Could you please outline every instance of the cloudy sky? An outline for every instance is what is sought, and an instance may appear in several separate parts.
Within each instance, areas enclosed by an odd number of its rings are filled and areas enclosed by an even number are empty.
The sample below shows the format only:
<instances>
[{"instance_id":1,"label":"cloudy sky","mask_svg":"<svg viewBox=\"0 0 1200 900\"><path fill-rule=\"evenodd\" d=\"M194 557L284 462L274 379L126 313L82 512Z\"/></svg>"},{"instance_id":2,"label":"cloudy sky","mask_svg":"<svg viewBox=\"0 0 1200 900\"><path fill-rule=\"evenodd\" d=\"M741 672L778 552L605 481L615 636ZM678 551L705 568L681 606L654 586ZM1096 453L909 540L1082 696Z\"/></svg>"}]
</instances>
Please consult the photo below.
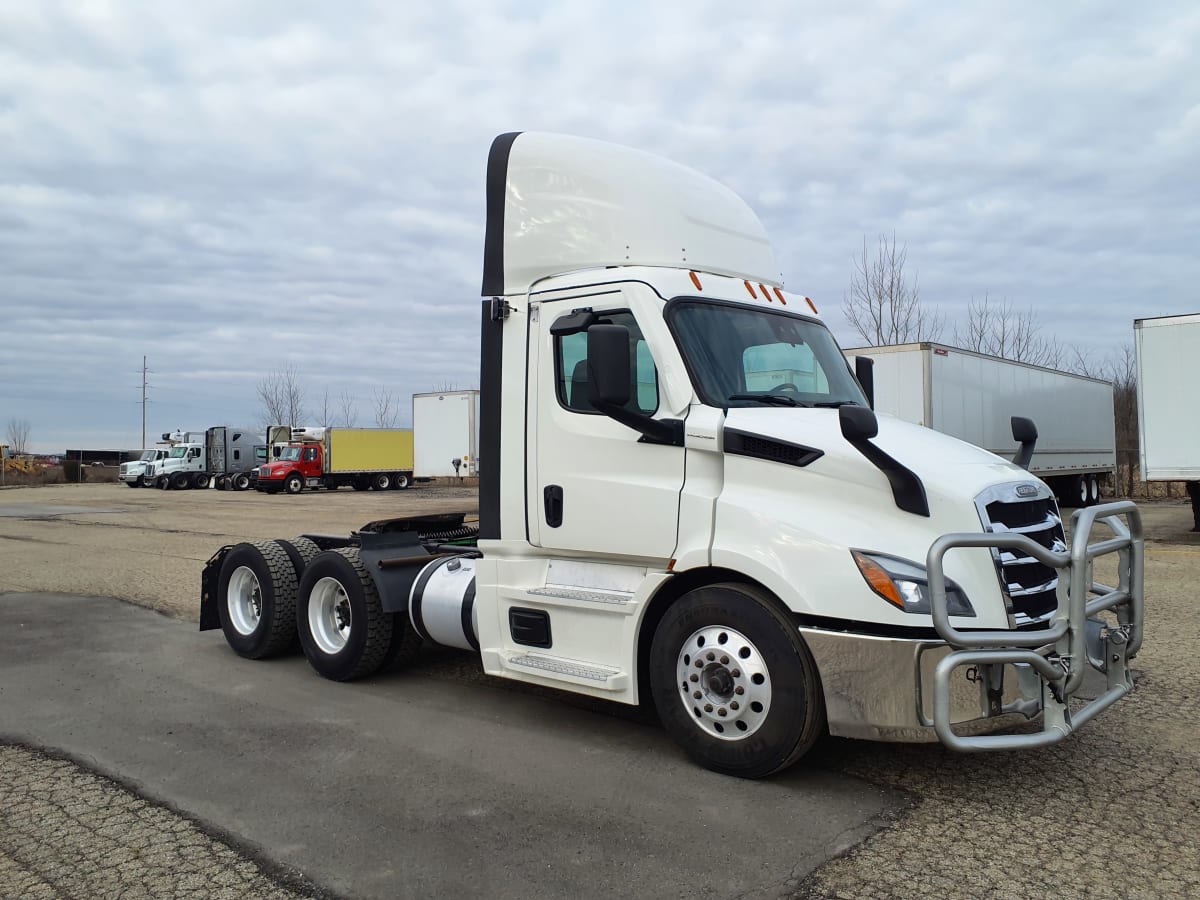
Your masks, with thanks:
<instances>
[{"instance_id":1,"label":"cloudy sky","mask_svg":"<svg viewBox=\"0 0 1200 900\"><path fill-rule=\"evenodd\" d=\"M971 298L987 294L1033 310L1045 333L1100 355L1131 342L1133 318L1200 310L1200 5L1181 3L904 4L533 2L446 0L436 3L214 2L8 2L0 2L0 430L11 417L29 421L37 449L140 444L142 356L151 367L148 432L260 420L256 385L269 371L291 365L300 371L310 410L354 396L360 425L373 425L375 391L390 391L406 409L412 392L478 385L477 326L487 149L495 134L516 130L560 131L615 141L665 155L725 182L747 198L771 231L788 288L812 295L845 345L859 343L838 312L862 241L895 232L927 304L960 321Z\"/></svg>"}]
</instances>

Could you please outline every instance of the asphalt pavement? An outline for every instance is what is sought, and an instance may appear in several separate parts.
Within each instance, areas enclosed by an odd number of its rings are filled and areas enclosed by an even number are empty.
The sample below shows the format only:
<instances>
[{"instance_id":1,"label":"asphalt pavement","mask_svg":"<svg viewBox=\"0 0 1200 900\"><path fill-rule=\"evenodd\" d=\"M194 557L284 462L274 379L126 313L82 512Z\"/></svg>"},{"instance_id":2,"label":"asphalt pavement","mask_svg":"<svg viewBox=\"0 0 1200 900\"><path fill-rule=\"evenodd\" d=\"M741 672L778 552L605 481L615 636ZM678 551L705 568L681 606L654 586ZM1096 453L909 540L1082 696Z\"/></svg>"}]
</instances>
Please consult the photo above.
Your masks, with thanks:
<instances>
[{"instance_id":1,"label":"asphalt pavement","mask_svg":"<svg viewBox=\"0 0 1200 900\"><path fill-rule=\"evenodd\" d=\"M428 677L418 665L350 685L317 678L300 656L256 663L235 657L218 632L198 633L195 625L114 600L53 594L0 594L0 738L27 746L51 748L97 773L100 795L122 798L111 835L138 832L137 847L120 850L132 870L156 854L187 860L189 881L171 890L191 896L328 893L359 897L770 897L791 895L809 872L879 830L909 803L906 793L803 764L771 782L748 782L710 773L689 763L658 727L631 711L582 707L545 692L528 693ZM56 783L91 784L73 764L10 746L0 763L27 776L0 795L0 880L52 891L66 873L75 879L63 894L103 896L162 894L133 874L118 893L112 867L87 862L107 859L87 837L97 818L89 802L53 803ZM47 836L44 816L54 813L84 849L64 862L62 841ZM123 803L162 819L148 828ZM156 865L145 878L162 878L171 866Z\"/></svg>"}]
</instances>

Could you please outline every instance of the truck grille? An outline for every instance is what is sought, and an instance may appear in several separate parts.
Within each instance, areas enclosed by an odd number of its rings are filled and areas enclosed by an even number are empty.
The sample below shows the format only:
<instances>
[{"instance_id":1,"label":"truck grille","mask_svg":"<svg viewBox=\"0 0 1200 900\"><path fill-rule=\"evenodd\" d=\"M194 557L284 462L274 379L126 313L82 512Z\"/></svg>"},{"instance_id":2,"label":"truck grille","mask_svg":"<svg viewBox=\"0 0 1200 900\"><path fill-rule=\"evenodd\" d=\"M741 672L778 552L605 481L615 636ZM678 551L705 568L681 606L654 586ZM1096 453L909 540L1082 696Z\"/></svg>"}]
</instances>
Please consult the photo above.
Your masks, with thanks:
<instances>
[{"instance_id":1,"label":"truck grille","mask_svg":"<svg viewBox=\"0 0 1200 900\"><path fill-rule=\"evenodd\" d=\"M1049 489L1042 484L1030 482L992 487L975 500L985 530L994 533L1017 533L1027 536L1048 550L1062 552L1066 550L1065 534L1057 506ZM1043 619L1057 608L1058 570L1047 566L1032 557L1021 556L1019 551L995 549L991 552L996 564L1000 582L1017 626Z\"/></svg>"}]
</instances>

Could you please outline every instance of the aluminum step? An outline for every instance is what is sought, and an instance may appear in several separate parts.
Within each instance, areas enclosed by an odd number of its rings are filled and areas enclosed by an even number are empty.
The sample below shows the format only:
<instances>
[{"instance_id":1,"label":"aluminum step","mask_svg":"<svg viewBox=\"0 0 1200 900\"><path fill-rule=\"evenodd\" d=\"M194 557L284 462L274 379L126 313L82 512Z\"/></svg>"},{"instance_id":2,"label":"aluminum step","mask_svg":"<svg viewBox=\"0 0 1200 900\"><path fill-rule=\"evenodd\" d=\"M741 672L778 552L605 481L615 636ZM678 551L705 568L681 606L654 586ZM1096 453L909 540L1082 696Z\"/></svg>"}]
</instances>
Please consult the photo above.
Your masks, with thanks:
<instances>
[{"instance_id":1,"label":"aluminum step","mask_svg":"<svg viewBox=\"0 0 1200 900\"><path fill-rule=\"evenodd\" d=\"M504 666L526 670L546 678L586 685L603 690L614 691L622 690L627 686L628 680L626 673L611 667L599 666L570 659L541 654L527 653L518 653L513 655L503 654Z\"/></svg>"},{"instance_id":2,"label":"aluminum step","mask_svg":"<svg viewBox=\"0 0 1200 900\"><path fill-rule=\"evenodd\" d=\"M587 588L577 588L554 585L547 586L529 590L527 593L532 596L570 600L586 603L614 605L625 605L632 602L633 594L629 592L610 591Z\"/></svg>"}]
</instances>

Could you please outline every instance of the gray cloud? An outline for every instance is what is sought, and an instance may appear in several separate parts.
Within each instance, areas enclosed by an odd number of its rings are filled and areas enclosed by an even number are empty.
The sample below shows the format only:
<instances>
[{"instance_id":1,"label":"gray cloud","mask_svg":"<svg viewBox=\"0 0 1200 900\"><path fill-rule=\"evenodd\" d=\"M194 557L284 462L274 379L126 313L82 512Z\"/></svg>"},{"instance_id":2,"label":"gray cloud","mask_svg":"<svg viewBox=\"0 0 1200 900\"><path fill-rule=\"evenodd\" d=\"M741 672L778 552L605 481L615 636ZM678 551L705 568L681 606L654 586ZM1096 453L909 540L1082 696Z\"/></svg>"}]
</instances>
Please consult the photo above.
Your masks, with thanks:
<instances>
[{"instance_id":1,"label":"gray cloud","mask_svg":"<svg viewBox=\"0 0 1200 900\"><path fill-rule=\"evenodd\" d=\"M954 317L985 292L1034 308L1048 333L1101 352L1130 340L1134 317L1194 310L1200 206L1195 175L1200 138L1200 12L1188 4L996 7L888 3L828 14L780 2L735 11L726 4L451 3L436 4L208 3L8 4L0 10L0 417L28 418L37 447L138 443L141 354L154 369L150 432L257 419L254 384L266 371L289 363L300 366L314 408L323 392L355 394L364 424L376 385L402 396L448 383L475 386L484 168L488 143L500 131L538 129L585 134L661 153L717 177L744 195L769 225L789 287L812 295L844 341L853 343L838 310L856 247L884 232L906 242L926 300Z\"/></svg>"}]
</instances>

